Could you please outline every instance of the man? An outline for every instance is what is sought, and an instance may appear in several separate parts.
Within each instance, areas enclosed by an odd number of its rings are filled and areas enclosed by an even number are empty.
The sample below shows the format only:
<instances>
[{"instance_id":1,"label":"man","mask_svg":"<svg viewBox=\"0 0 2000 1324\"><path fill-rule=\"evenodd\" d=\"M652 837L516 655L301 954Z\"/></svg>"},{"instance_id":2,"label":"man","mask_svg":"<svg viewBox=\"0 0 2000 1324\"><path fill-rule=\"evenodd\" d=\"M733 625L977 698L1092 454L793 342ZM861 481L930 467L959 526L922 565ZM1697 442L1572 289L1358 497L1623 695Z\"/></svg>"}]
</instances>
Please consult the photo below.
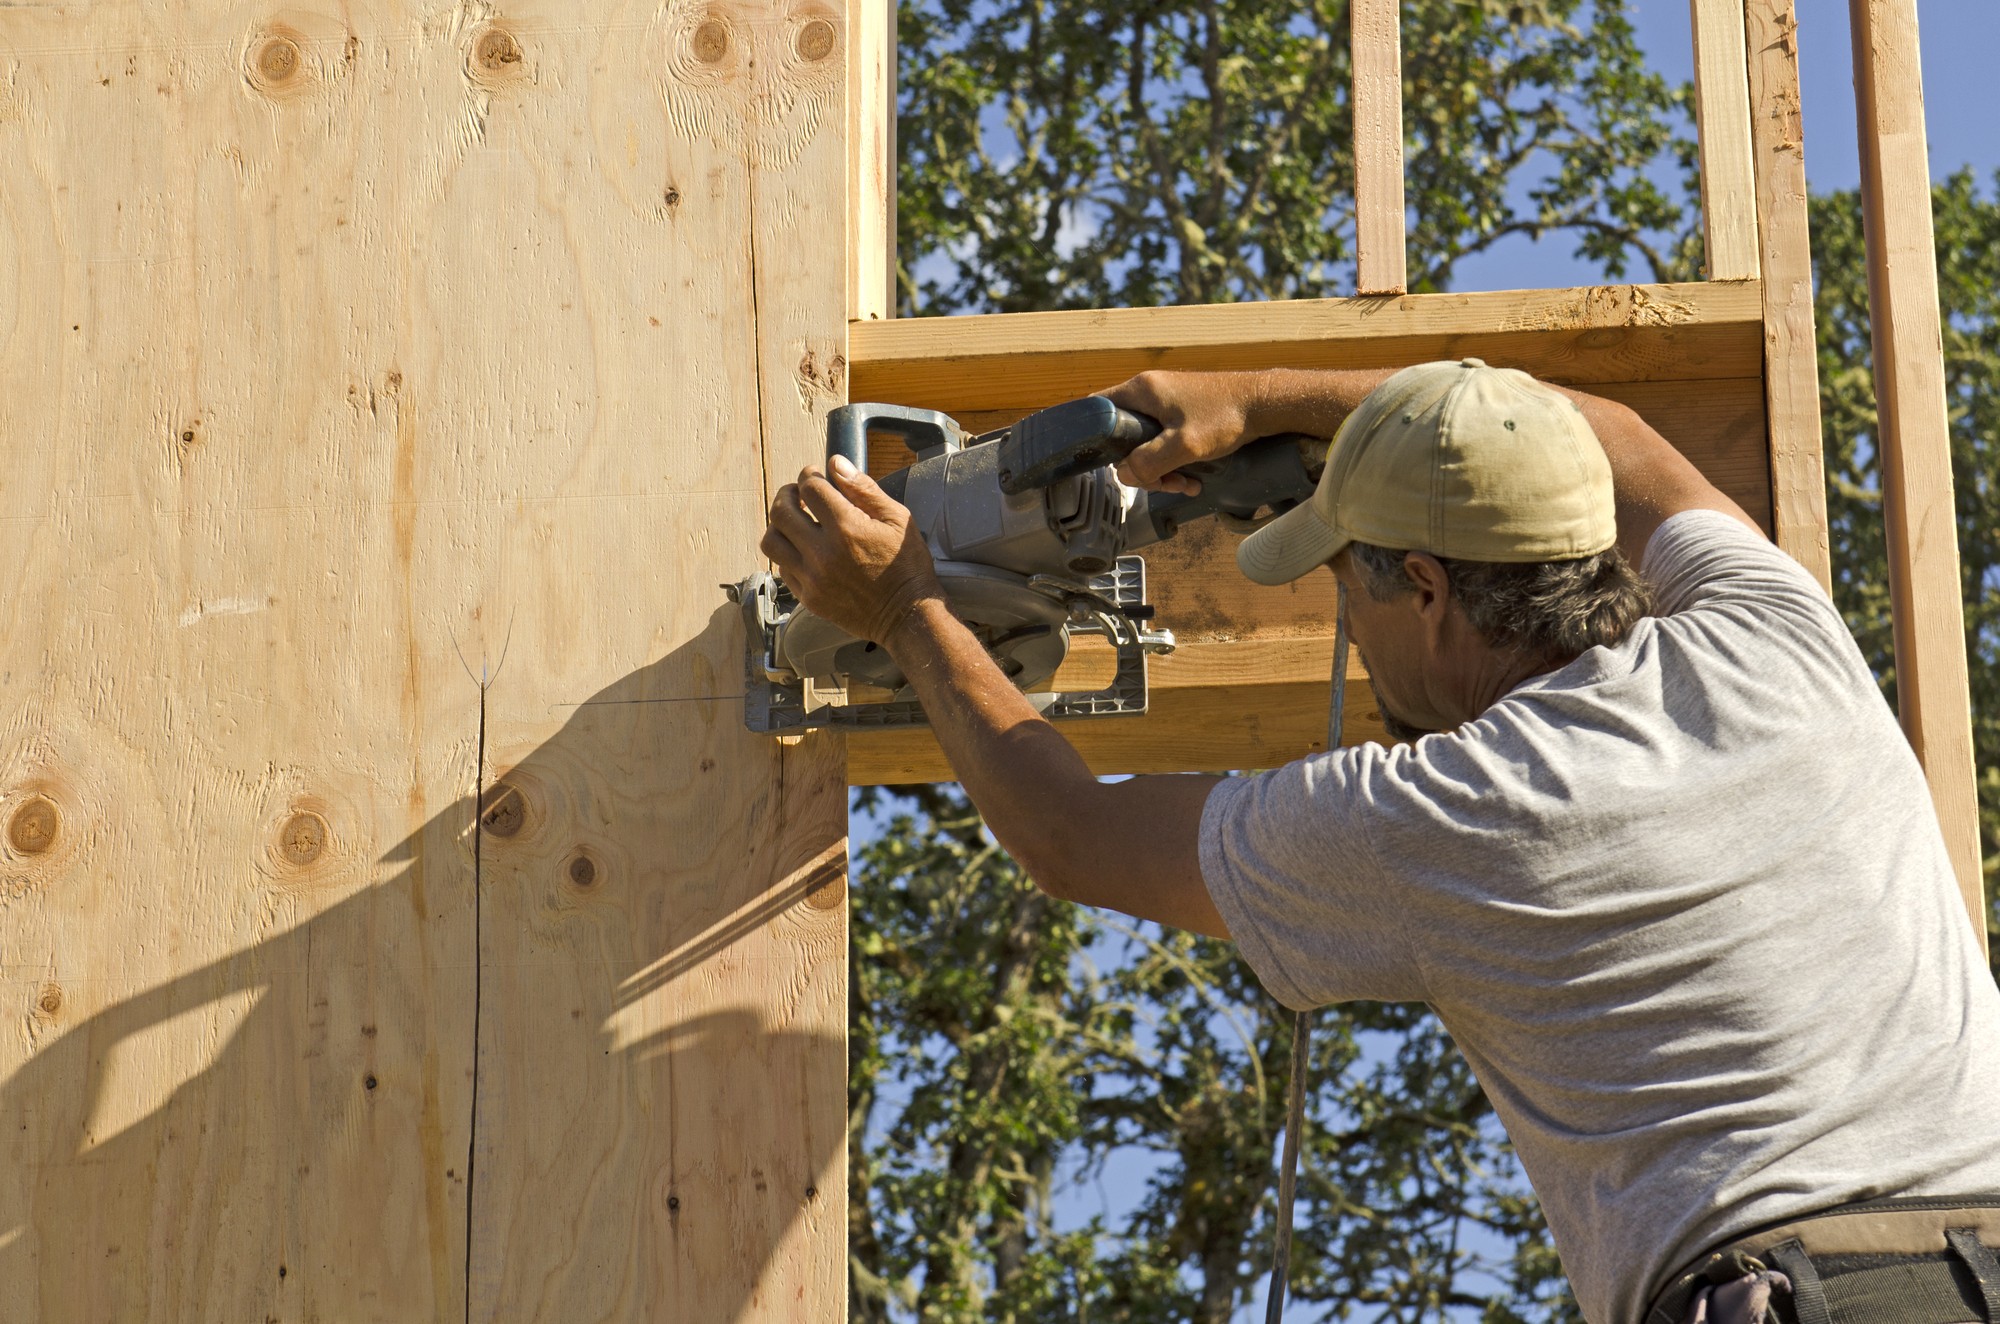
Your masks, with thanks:
<instances>
[{"instance_id":1,"label":"man","mask_svg":"<svg viewBox=\"0 0 2000 1324\"><path fill-rule=\"evenodd\" d=\"M1392 730L1414 743L1337 750L1253 777L1156 776L1102 785L951 616L907 514L860 473L807 471L775 500L764 548L807 607L890 650L923 701L943 748L998 839L1049 894L1235 940L1268 989L1296 1009L1353 998L1422 999L1436 1008L1491 1097L1540 1196L1583 1313L1596 1324L1763 1318L1767 1301L1799 1320L2000 1321L2000 1186L2000 997L1978 959L1920 770L1838 615L1812 580L1760 536L1753 521L1629 409L1469 360L1385 372L1146 373L1107 394L1165 427L1123 466L1128 482L1190 491L1181 467L1277 432L1337 435L1315 497L1244 540L1238 561L1250 578L1277 584L1328 566L1347 589L1350 629ZM1855 1210L1884 1196L1929 1199Z\"/></svg>"}]
</instances>

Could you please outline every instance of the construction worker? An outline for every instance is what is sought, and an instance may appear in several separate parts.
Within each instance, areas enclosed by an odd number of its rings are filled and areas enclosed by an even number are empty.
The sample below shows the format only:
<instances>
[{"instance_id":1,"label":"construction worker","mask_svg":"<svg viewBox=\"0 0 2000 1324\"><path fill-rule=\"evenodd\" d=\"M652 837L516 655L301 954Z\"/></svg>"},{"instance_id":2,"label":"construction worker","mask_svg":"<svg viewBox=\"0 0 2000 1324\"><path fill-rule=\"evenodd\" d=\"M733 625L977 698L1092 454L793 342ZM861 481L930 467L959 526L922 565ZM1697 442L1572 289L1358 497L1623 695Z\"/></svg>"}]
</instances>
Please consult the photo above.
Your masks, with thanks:
<instances>
[{"instance_id":1,"label":"construction worker","mask_svg":"<svg viewBox=\"0 0 2000 1324\"><path fill-rule=\"evenodd\" d=\"M1896 1321L2000 1320L2000 997L1977 953L1921 771L1841 618L1812 578L1764 539L1753 520L1630 409L1467 359L1385 372L1146 373L1106 394L1165 428L1121 466L1128 482L1167 492L1194 489L1180 469L1276 432L1336 437L1315 497L1244 539L1237 560L1251 580L1283 584L1328 566L1346 590L1348 624L1391 732L1410 743L1342 748L1251 777L1155 776L1101 784L951 614L908 513L852 468L809 469L775 498L763 547L808 609L889 649L922 700L941 745L998 840L1049 894L1233 940L1268 990L1294 1009L1360 998L1428 1001L1466 1055L1519 1151L1586 1319L1598 1324Z\"/></svg>"}]
</instances>

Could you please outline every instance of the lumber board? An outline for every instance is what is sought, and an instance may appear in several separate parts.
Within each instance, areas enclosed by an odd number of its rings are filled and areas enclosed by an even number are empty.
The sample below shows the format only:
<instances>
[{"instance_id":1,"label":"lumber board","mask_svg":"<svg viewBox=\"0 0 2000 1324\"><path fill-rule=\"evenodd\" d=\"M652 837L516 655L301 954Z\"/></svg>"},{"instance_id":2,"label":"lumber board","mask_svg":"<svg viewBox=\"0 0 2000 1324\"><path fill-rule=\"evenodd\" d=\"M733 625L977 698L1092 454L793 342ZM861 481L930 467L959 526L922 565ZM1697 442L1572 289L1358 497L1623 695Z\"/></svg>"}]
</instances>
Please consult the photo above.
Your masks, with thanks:
<instances>
[{"instance_id":1,"label":"lumber board","mask_svg":"<svg viewBox=\"0 0 2000 1324\"><path fill-rule=\"evenodd\" d=\"M846 16L837 6L513 4L504 17L367 0L330 16L111 5L0 13L0 383L14 478L0 490L8 611L0 751L1 987L25 1029L0 1049L0 1294L8 1319L777 1320L836 1317L845 1299L845 813L841 751L831 739L784 745L742 731L740 625L714 585L753 570L768 490L816 452L826 410L844 399L846 312Z\"/></svg>"},{"instance_id":2,"label":"lumber board","mask_svg":"<svg viewBox=\"0 0 2000 1324\"><path fill-rule=\"evenodd\" d=\"M1903 728L1925 769L1947 846L1982 947L1986 940L1987 912L1982 883L1963 613L1950 454L1915 0L1851 0L1864 214L1869 263L1873 357L1895 640L1897 691Z\"/></svg>"},{"instance_id":3,"label":"lumber board","mask_svg":"<svg viewBox=\"0 0 2000 1324\"><path fill-rule=\"evenodd\" d=\"M891 318L898 303L895 216L896 168L895 119L896 0L857 0L848 8L850 92L847 98L849 161L847 214L852 235L846 246L849 257L848 316L855 320Z\"/></svg>"},{"instance_id":4,"label":"lumber board","mask_svg":"<svg viewBox=\"0 0 2000 1324\"><path fill-rule=\"evenodd\" d=\"M838 8L726 2L637 11L647 40L552 20L534 41L548 76L493 108L487 165L463 193L464 217L492 217L494 245L529 255L545 298L523 301L480 330L479 355L502 358L505 416L546 422L485 440L496 489L481 552L486 680L480 999L469 1305L481 1321L837 1319L845 1301L846 811L840 744L828 737L786 746L742 727L742 622L716 586L753 571L770 496L821 449L826 412L845 401L847 115L848 18ZM575 153L577 125L616 125L612 153ZM670 218L623 202L678 191Z\"/></svg>"},{"instance_id":5,"label":"lumber board","mask_svg":"<svg viewBox=\"0 0 2000 1324\"><path fill-rule=\"evenodd\" d=\"M1193 645L1151 663L1154 687L1147 715L1063 723L1060 727L1096 774L1218 772L1275 767L1325 748L1333 637L1327 634L1282 640ZM935 741L924 731L875 731L848 736L848 780L857 786L951 780L955 776ZM1363 671L1354 663L1346 684L1345 744L1388 739Z\"/></svg>"},{"instance_id":6,"label":"lumber board","mask_svg":"<svg viewBox=\"0 0 2000 1324\"><path fill-rule=\"evenodd\" d=\"M1745 17L1751 99L1755 110L1751 130L1756 177L1764 309L1764 375L1771 471L1773 525L1776 542L1831 591L1831 566L1821 428L1809 228L1798 65L1797 20L1791 0L1746 0Z\"/></svg>"},{"instance_id":7,"label":"lumber board","mask_svg":"<svg viewBox=\"0 0 2000 1324\"><path fill-rule=\"evenodd\" d=\"M480 699L453 646L470 606L460 578L477 521L457 449L475 443L491 378L475 364L446 368L448 330L483 315L505 256L433 232L433 192L465 168L466 50L451 36L410 43L401 11L285 18L131 4L0 10L0 426L9 465L0 505L6 630L0 633L1 992L14 1029L0 1050L0 1315L36 1321L461 1318L473 1027L473 820Z\"/></svg>"},{"instance_id":8,"label":"lumber board","mask_svg":"<svg viewBox=\"0 0 2000 1324\"><path fill-rule=\"evenodd\" d=\"M1695 106L1699 143L1699 175L1704 224L1705 273L1711 281L1754 279L1761 275L1756 181L1746 54L1745 0L1690 0L1694 62Z\"/></svg>"},{"instance_id":9,"label":"lumber board","mask_svg":"<svg viewBox=\"0 0 2000 1324\"><path fill-rule=\"evenodd\" d=\"M1407 287L1406 216L1400 44L1400 0L1351 0L1350 17L1357 295L1403 294Z\"/></svg>"},{"instance_id":10,"label":"lumber board","mask_svg":"<svg viewBox=\"0 0 2000 1324\"><path fill-rule=\"evenodd\" d=\"M1083 395L1152 368L1381 367L1475 354L1499 366L1520 366L1565 384L1709 379L1758 375L1762 368L1761 292L1757 281L1587 287L1564 290L1430 294L1155 308L1002 314L857 323L849 329L854 398L973 410L1001 409Z\"/></svg>"}]
</instances>

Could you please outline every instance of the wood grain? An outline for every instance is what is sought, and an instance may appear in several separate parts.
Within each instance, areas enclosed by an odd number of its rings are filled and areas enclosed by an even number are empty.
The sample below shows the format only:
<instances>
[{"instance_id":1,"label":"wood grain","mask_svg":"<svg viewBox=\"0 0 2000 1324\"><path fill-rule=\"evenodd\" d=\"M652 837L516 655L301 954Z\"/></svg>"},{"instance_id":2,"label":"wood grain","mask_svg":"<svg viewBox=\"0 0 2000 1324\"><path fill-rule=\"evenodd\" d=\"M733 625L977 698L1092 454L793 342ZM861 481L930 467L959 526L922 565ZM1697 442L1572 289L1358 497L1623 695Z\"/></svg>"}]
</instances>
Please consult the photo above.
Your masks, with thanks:
<instances>
[{"instance_id":1,"label":"wood grain","mask_svg":"<svg viewBox=\"0 0 2000 1324\"><path fill-rule=\"evenodd\" d=\"M1711 281L1754 279L1760 277L1759 218L1745 44L1745 0L1690 0L1695 78L1695 102L1700 158L1699 176L1703 209L1706 274Z\"/></svg>"},{"instance_id":2,"label":"wood grain","mask_svg":"<svg viewBox=\"0 0 2000 1324\"><path fill-rule=\"evenodd\" d=\"M1903 728L1925 768L1947 846L1983 947L1986 937L1963 618L1949 441L1915 0L1850 0L1869 270L1873 355L1894 625L1898 700Z\"/></svg>"},{"instance_id":3,"label":"wood grain","mask_svg":"<svg viewBox=\"0 0 2000 1324\"><path fill-rule=\"evenodd\" d=\"M478 169L483 94L467 72L479 32L417 32L400 11L355 9L350 20L123 4L0 13L0 344L0 434L8 439L0 534L6 628L0 642L0 822L9 826L0 896L0 992L15 1030L0 1045L0 1314L35 1321L462 1318L473 1029L474 801L480 698L453 645L478 601L462 574L473 553L478 484L463 464L496 421L489 366L458 358L457 336L486 318L509 257L443 225L451 186Z\"/></svg>"},{"instance_id":4,"label":"wood grain","mask_svg":"<svg viewBox=\"0 0 2000 1324\"><path fill-rule=\"evenodd\" d=\"M837 1316L845 1299L845 805L840 746L829 737L789 747L742 728L740 619L715 586L754 569L769 495L821 451L825 412L844 401L846 298L846 18L835 8L702 3L632 10L644 36L550 30L547 59L564 70L559 97L524 91L489 130L502 151L467 209L510 220L495 242L536 257L552 299L521 304L482 350L506 357L517 409L543 398L558 425L489 439L489 465L504 478L483 533L485 637L497 658L486 696L487 805L519 802L513 830L482 836L480 1037L470 1295L475 1320L789 1320ZM611 125L639 135L637 155L572 170L576 125ZM677 187L683 201L665 224L619 201Z\"/></svg>"},{"instance_id":5,"label":"wood grain","mask_svg":"<svg viewBox=\"0 0 2000 1324\"><path fill-rule=\"evenodd\" d=\"M1745 0L1749 84L1754 112L1751 125L1763 272L1765 394L1772 481L1772 509L1776 542L1831 591L1831 570L1820 418L1811 262L1795 16L1791 0Z\"/></svg>"},{"instance_id":6,"label":"wood grain","mask_svg":"<svg viewBox=\"0 0 2000 1324\"><path fill-rule=\"evenodd\" d=\"M827 740L785 747L741 730L739 625L714 585L753 567L768 487L815 453L825 410L845 398L845 15L834 5L605 5L588 14L550 0L493 14L358 2L336 18L116 5L0 14L0 405L15 443L0 499L7 577L0 760L1 990L25 1029L0 1048L0 1315L38 1320L786 1320L836 1315L844 1298L844 811L840 750Z\"/></svg>"},{"instance_id":7,"label":"wood grain","mask_svg":"<svg viewBox=\"0 0 2000 1324\"><path fill-rule=\"evenodd\" d=\"M1406 218L1400 41L1400 0L1351 0L1350 14L1357 293L1363 295L1401 295L1407 287Z\"/></svg>"},{"instance_id":8,"label":"wood grain","mask_svg":"<svg viewBox=\"0 0 2000 1324\"><path fill-rule=\"evenodd\" d=\"M849 317L860 321L892 317L898 302L895 209L896 177L895 125L896 0L857 0L848 9L850 93L847 100L849 156L847 210L852 236L846 247L849 255Z\"/></svg>"},{"instance_id":9,"label":"wood grain","mask_svg":"<svg viewBox=\"0 0 2000 1324\"><path fill-rule=\"evenodd\" d=\"M1756 281L1603 287L1547 291L1514 291L910 319L857 323L849 330L855 398L970 410L1002 409L1090 394L1150 368L1381 367L1475 354L1496 365L1521 367L1564 384L1689 380L1757 375L1761 370L1761 292Z\"/></svg>"}]
</instances>

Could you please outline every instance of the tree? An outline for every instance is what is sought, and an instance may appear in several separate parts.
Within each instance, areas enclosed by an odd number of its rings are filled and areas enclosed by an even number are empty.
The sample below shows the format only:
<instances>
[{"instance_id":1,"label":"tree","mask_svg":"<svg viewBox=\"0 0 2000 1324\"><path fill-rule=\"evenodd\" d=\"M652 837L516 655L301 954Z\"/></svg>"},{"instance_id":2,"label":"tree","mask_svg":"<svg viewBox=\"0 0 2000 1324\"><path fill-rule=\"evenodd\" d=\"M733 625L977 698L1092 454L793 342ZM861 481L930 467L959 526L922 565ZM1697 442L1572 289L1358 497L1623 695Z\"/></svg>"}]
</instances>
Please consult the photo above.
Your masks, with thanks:
<instances>
[{"instance_id":1,"label":"tree","mask_svg":"<svg viewBox=\"0 0 2000 1324\"><path fill-rule=\"evenodd\" d=\"M856 806L883 824L857 857L852 950L850 1213L852 1316L860 1321L1225 1321L1254 1289L1267 1258L1291 1025L1228 946L1046 901L996 847L953 786L864 792ZM901 11L900 275L904 315L1314 296L1353 288L1345 4L1236 0L1114 0L1078 7L1022 0L934 0ZM1605 274L1677 279L1698 269L1685 91L1647 71L1620 1L1404 0L1412 288L1449 288L1456 263L1511 235L1565 233ZM1572 1320L1560 1268L1483 1095L1434 1019L1418 1007L1350 1005L1320 1013L1293 1273L1298 1297L1358 1319ZM1938 215L1975 683L1989 859L2000 856L2000 582L1996 582L2000 215L1964 177L1939 188ZM1871 659L1887 676L1887 633L1858 219L1848 196L1815 201L1826 431L1839 599ZM1136 1153L1152 1165L1142 1199L1118 1226L1053 1216L1062 1188Z\"/></svg>"},{"instance_id":2,"label":"tree","mask_svg":"<svg viewBox=\"0 0 2000 1324\"><path fill-rule=\"evenodd\" d=\"M2000 174L1984 196L1971 170L1960 170L1933 189L1933 207L1957 523L1966 624L1990 934L2000 930L1992 905L2000 875ZM1879 466L1863 228L1858 194L1848 191L1813 198L1811 206L1823 430L1836 601L1892 703L1896 694ZM2000 941L1995 941L1996 976L2000 976Z\"/></svg>"},{"instance_id":3,"label":"tree","mask_svg":"<svg viewBox=\"0 0 2000 1324\"><path fill-rule=\"evenodd\" d=\"M859 857L854 916L850 1179L853 1315L859 1321L1229 1320L1263 1275L1292 1025L1229 946L1047 902L997 849L955 787L911 787L862 797L861 809L891 817ZM1352 290L1352 174L1345 0L1111 0L1081 7L1036 0L938 0L901 9L899 208L902 311L908 314L1316 296ZM1700 258L1687 211L1687 93L1646 70L1621 1L1405 0L1403 17L1412 289L1446 288L1456 263L1512 235L1563 232L1610 275L1684 276ZM1569 1318L1562 1277L1486 1101L1435 1020L1419 1007L1354 1006L1320 1016L1293 1279L1302 1300L1353 1302L1371 1317L1413 1319L1482 1310L1493 1320ZM1137 1152L1155 1169L1129 1225L1057 1227L1050 1212L1061 1182Z\"/></svg>"},{"instance_id":4,"label":"tree","mask_svg":"<svg viewBox=\"0 0 2000 1324\"><path fill-rule=\"evenodd\" d=\"M1039 0L939 0L902 8L899 215L903 312L1000 311L1318 296L1352 291L1352 173L1346 0L1106 0L1078 6ZM1688 95L1647 70L1621 0L1595 4L1588 28L1574 26L1582 0L1404 0L1402 15L1412 290L1445 288L1458 261L1514 234L1573 233L1583 254L1615 277L1637 260L1652 280L1687 273L1699 252L1680 201L1694 146L1682 133Z\"/></svg>"}]
</instances>

